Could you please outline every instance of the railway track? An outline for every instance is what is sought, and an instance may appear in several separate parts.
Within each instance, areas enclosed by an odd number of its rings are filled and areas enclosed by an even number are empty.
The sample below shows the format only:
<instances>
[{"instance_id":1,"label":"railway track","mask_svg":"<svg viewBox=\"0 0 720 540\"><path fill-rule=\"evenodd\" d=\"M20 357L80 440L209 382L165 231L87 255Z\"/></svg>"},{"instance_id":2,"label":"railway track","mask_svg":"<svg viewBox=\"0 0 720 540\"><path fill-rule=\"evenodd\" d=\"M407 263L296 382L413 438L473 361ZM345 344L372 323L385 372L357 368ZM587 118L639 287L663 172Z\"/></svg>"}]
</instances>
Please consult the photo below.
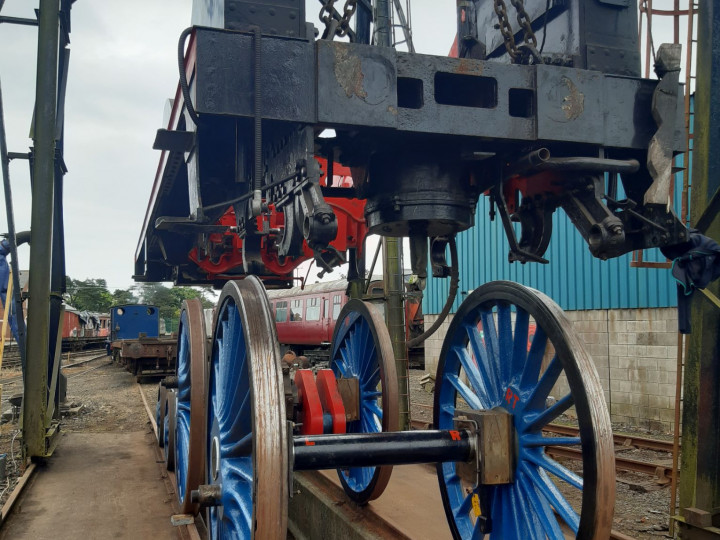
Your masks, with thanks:
<instances>
[{"instance_id":1,"label":"railway track","mask_svg":"<svg viewBox=\"0 0 720 540\"><path fill-rule=\"evenodd\" d=\"M634 472L656 477L655 481L659 484L665 485L670 483L672 475L672 465L663 463L642 461L620 455L615 456L616 471ZM672 442L658 440L630 435L614 434L614 441L617 447L632 447L660 452L672 453ZM580 448L564 446L548 446L546 452L554 456L578 461L582 459L582 454ZM577 437L579 433L578 429L573 426L550 424L544 428L544 431L566 437ZM411 429L423 430L432 428L432 422L419 419L411 419ZM421 404L412 404L412 407L427 408L432 408Z\"/></svg>"},{"instance_id":2,"label":"railway track","mask_svg":"<svg viewBox=\"0 0 720 540\"><path fill-rule=\"evenodd\" d=\"M98 356L97 351L92 351L92 353L82 356L90 356L90 358L86 358L82 360L69 364L61 365L61 369L65 369L74 367L98 360L102 358L110 358L104 353ZM15 384L22 381L22 374L10 377L0 377L0 384L7 385ZM78 374L71 374L72 377ZM90 369L96 369L95 367Z\"/></svg>"},{"instance_id":3,"label":"railway track","mask_svg":"<svg viewBox=\"0 0 720 540\"><path fill-rule=\"evenodd\" d=\"M664 441L655 439L640 437L634 435L614 434L613 436L615 444L619 446L632 447L670 453L674 450L672 441ZM573 426L569 426L554 424L550 424L543 429L545 431L564 436L578 436L579 432L577 428Z\"/></svg>"}]
</instances>

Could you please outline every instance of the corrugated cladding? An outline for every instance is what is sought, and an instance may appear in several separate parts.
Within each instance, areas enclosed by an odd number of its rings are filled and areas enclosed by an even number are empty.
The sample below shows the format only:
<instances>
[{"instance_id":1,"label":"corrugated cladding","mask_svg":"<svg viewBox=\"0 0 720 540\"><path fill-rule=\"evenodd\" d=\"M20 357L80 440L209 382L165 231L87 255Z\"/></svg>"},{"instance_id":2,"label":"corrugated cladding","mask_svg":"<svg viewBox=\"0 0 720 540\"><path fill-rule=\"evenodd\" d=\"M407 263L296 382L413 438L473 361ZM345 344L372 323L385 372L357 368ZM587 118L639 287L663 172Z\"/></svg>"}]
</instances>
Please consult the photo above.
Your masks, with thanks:
<instances>
[{"instance_id":1,"label":"corrugated cladding","mask_svg":"<svg viewBox=\"0 0 720 540\"><path fill-rule=\"evenodd\" d=\"M598 260L591 255L586 243L562 210L555 211L553 218L553 233L545 258L551 262L547 265L536 263L508 263L509 246L499 216L492 223L489 219L489 197L481 196L475 216L476 226L458 235L457 240L460 269L460 290L453 308L453 313L467 294L484 283L497 280L510 280L538 289L552 298L565 310L673 307L677 305L676 288L670 269L636 268L630 266L632 254L606 261ZM447 298L450 280L429 278L424 297L423 309L425 314L436 314L440 312ZM657 248L644 251L644 260L650 262L662 262L666 260ZM675 203L679 215L682 189L682 174L677 174L675 185ZM682 166L682 156L678 156L678 165Z\"/></svg>"}]
</instances>

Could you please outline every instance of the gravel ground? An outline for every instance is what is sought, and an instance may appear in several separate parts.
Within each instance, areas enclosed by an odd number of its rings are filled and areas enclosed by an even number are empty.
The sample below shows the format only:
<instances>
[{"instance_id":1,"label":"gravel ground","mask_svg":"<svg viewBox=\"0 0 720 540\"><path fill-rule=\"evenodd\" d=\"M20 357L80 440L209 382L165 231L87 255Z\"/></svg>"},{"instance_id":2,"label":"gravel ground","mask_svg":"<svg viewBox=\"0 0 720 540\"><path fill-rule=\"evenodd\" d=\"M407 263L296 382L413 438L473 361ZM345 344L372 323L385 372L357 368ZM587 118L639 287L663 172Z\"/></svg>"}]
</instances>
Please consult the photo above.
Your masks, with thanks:
<instances>
[{"instance_id":1,"label":"gravel ground","mask_svg":"<svg viewBox=\"0 0 720 540\"><path fill-rule=\"evenodd\" d=\"M103 357L83 365L62 370L68 376L67 403L74 410L61 418L61 432L100 432L139 431L150 429L145 410L133 377L116 365L110 363L109 357ZM18 478L22 473L22 464L20 459L21 445L16 421L0 425L0 453L7 453L7 481L0 481L0 506L4 503L14 487ZM22 390L21 385L16 383L12 385L3 383L3 410L8 410L7 397ZM18 376L19 372L2 369L2 380Z\"/></svg>"}]
</instances>

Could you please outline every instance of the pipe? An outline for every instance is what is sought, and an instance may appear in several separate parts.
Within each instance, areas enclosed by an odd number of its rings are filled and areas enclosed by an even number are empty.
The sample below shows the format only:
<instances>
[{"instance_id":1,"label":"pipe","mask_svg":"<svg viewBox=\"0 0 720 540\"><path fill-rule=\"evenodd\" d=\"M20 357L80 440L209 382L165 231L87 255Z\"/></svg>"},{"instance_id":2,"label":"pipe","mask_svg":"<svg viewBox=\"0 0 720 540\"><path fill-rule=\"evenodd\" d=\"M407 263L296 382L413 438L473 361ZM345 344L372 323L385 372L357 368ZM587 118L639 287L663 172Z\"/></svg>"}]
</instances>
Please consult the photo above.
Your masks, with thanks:
<instances>
[{"instance_id":1,"label":"pipe","mask_svg":"<svg viewBox=\"0 0 720 540\"><path fill-rule=\"evenodd\" d=\"M429 329L419 336L407 342L408 348L416 347L422 343L437 331L446 318L450 311L454 302L459 286L459 268L456 241L454 235L449 241L451 256L451 262L450 287L447 300L442 310L437 319Z\"/></svg>"},{"instance_id":2,"label":"pipe","mask_svg":"<svg viewBox=\"0 0 720 540\"><path fill-rule=\"evenodd\" d=\"M339 468L448 462L466 462L474 457L473 441L470 433L466 430L452 431L430 430L416 431L384 432L379 433L296 436L293 440L294 459L293 471L333 469Z\"/></svg>"},{"instance_id":3,"label":"pipe","mask_svg":"<svg viewBox=\"0 0 720 540\"><path fill-rule=\"evenodd\" d=\"M26 329L20 284L20 273L17 252L17 245L29 241L28 233L16 233L15 227L13 203L9 169L9 157L6 138L1 83L0 85L0 159L3 178L4 191L8 230L8 241L10 248L12 274L18 337L18 348L21 361L21 366L24 374L26 363Z\"/></svg>"}]
</instances>

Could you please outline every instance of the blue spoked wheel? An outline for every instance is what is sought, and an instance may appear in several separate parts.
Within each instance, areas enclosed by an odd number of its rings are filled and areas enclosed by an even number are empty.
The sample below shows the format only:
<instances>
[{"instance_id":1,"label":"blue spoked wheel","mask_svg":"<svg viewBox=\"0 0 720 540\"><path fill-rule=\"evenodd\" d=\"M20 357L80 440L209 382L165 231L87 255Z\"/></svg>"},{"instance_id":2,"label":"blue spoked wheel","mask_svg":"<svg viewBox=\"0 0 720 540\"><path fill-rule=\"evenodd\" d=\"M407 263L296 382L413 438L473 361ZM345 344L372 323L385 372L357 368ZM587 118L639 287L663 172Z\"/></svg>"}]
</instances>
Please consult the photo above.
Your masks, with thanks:
<instances>
[{"instance_id":1,"label":"blue spoked wheel","mask_svg":"<svg viewBox=\"0 0 720 540\"><path fill-rule=\"evenodd\" d=\"M176 413L176 407L177 403L175 390L167 390L166 395L166 415L164 421L164 443L163 447L164 451L165 464L167 471L174 471L175 467L175 435Z\"/></svg>"},{"instance_id":2,"label":"blue spoked wheel","mask_svg":"<svg viewBox=\"0 0 720 540\"><path fill-rule=\"evenodd\" d=\"M191 502L191 491L195 490L204 482L205 470L206 419L207 411L206 401L207 389L206 375L207 369L206 336L205 321L201 300L197 299L183 301L178 334L177 365L176 373L178 381L175 432L175 468L178 500L183 514L196 514L200 506Z\"/></svg>"},{"instance_id":3,"label":"blue spoked wheel","mask_svg":"<svg viewBox=\"0 0 720 540\"><path fill-rule=\"evenodd\" d=\"M356 379L358 383L358 419L347 423L347 433L365 433L398 431L398 420L397 379L393 351L389 335L381 314L372 304L357 300L350 300L343 308L338 318L333 336L330 366L337 379ZM338 470L339 477L346 494L358 504L364 504L380 496L389 482L392 466L379 467L360 467Z\"/></svg>"},{"instance_id":4,"label":"blue spoked wheel","mask_svg":"<svg viewBox=\"0 0 720 540\"><path fill-rule=\"evenodd\" d=\"M156 424L157 430L156 434L159 447L163 448L165 443L165 420L167 405L167 392L166 387L162 384L158 384L158 393L156 405Z\"/></svg>"},{"instance_id":5,"label":"blue spoked wheel","mask_svg":"<svg viewBox=\"0 0 720 540\"><path fill-rule=\"evenodd\" d=\"M208 536L213 539L278 539L286 537L289 469L284 394L277 336L271 309L263 286L254 276L244 280L228 282L222 290L215 322L208 380L207 453L207 483L220 487L220 505L208 508Z\"/></svg>"},{"instance_id":6,"label":"blue spoked wheel","mask_svg":"<svg viewBox=\"0 0 720 540\"><path fill-rule=\"evenodd\" d=\"M564 532L571 532L581 539L606 539L610 537L615 495L614 452L611 427L602 389L594 364L561 309L543 293L509 282L493 282L480 287L464 301L449 328L442 350L437 373L434 412L435 424L438 429L453 429L456 409L486 410L504 407L512 416L514 427L515 467L512 483L492 486L471 485L458 474L455 463L438 464L438 476L445 510L454 538L483 539L485 523L478 515L489 518L489 539L494 540L564 539ZM572 407L576 408L580 437L547 437L541 429ZM548 446L582 448L582 473L574 472L555 460L547 450ZM576 509L569 503L573 491L581 492L582 506Z\"/></svg>"}]
</instances>

